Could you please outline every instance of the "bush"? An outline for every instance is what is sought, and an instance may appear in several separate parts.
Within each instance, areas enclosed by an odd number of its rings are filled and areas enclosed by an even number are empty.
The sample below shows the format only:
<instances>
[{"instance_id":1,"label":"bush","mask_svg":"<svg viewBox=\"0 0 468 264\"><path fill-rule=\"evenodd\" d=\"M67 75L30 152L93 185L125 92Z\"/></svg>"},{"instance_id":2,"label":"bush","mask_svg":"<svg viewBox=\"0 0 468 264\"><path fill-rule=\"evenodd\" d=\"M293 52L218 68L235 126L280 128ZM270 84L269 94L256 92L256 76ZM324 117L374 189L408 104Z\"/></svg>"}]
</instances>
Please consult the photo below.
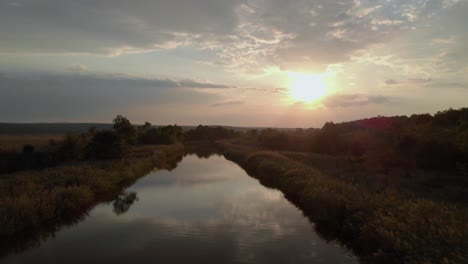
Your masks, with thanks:
<instances>
[{"instance_id":1,"label":"bush","mask_svg":"<svg viewBox=\"0 0 468 264\"><path fill-rule=\"evenodd\" d=\"M64 160L79 160L84 158L84 152L88 143L89 143L89 138L83 135L66 134L63 141L58 150L57 154L59 159Z\"/></svg>"},{"instance_id":2,"label":"bush","mask_svg":"<svg viewBox=\"0 0 468 264\"><path fill-rule=\"evenodd\" d=\"M189 140L216 140L235 137L239 134L236 131L219 126L212 127L210 126L200 125L193 129L190 130L185 133L185 137Z\"/></svg>"},{"instance_id":3,"label":"bush","mask_svg":"<svg viewBox=\"0 0 468 264\"><path fill-rule=\"evenodd\" d=\"M106 130L102 131L96 132L91 141L88 145L86 149L87 158L96 159L108 159L121 158L128 154L130 149L129 148L125 141L121 139L117 133L113 131Z\"/></svg>"},{"instance_id":4,"label":"bush","mask_svg":"<svg viewBox=\"0 0 468 264\"><path fill-rule=\"evenodd\" d=\"M139 128L138 141L142 144L159 144L168 145L178 143L183 140L183 132L182 128L176 125L172 125L160 127L155 128L150 126L150 124L146 121L145 125Z\"/></svg>"},{"instance_id":5,"label":"bush","mask_svg":"<svg viewBox=\"0 0 468 264\"><path fill-rule=\"evenodd\" d=\"M34 146L30 145L31 144L27 144L23 146L23 153L25 154L29 154L34 152Z\"/></svg>"}]
</instances>

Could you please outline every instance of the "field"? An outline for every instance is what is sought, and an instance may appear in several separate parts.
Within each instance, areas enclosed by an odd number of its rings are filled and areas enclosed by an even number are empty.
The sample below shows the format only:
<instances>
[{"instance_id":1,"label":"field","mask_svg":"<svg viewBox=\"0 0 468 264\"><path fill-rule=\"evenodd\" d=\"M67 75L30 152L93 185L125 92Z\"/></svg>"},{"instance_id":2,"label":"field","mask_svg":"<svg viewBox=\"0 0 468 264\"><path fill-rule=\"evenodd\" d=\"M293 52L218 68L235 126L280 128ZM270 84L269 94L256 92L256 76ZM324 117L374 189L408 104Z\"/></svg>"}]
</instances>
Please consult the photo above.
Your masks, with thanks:
<instances>
[{"instance_id":1,"label":"field","mask_svg":"<svg viewBox=\"0 0 468 264\"><path fill-rule=\"evenodd\" d=\"M63 135L51 134L45 135L0 135L0 151L22 151L23 146L27 144L33 145L37 150L40 150L46 148L51 144L54 144L59 142L63 139Z\"/></svg>"}]
</instances>

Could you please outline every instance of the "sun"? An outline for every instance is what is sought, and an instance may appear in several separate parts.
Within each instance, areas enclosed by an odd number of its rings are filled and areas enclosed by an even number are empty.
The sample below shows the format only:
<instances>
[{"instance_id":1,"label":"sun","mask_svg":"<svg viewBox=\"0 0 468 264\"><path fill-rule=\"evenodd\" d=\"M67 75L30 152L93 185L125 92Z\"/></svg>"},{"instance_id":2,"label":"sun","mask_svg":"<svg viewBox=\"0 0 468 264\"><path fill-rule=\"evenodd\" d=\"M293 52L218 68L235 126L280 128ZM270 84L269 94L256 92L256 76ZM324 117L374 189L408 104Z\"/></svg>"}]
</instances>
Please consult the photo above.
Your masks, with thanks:
<instances>
[{"instance_id":1,"label":"sun","mask_svg":"<svg viewBox=\"0 0 468 264\"><path fill-rule=\"evenodd\" d=\"M317 75L300 73L288 73L291 79L291 83L289 87L289 91L292 98L297 101L309 102L313 102L321 98L327 94L327 88L324 83L321 75Z\"/></svg>"}]
</instances>

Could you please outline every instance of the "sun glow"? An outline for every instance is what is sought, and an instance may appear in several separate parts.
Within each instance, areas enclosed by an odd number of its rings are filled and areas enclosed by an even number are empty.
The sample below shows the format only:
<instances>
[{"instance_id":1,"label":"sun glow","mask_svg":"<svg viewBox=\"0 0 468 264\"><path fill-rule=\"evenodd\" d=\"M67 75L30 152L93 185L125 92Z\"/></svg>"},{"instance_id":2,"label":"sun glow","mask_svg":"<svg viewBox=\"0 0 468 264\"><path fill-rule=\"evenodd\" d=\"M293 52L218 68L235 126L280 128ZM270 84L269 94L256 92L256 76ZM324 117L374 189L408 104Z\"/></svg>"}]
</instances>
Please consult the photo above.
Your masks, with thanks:
<instances>
[{"instance_id":1,"label":"sun glow","mask_svg":"<svg viewBox=\"0 0 468 264\"><path fill-rule=\"evenodd\" d=\"M292 98L297 101L312 102L317 100L321 98L327 94L327 88L324 83L321 75L316 75L300 73L290 73L288 74L292 81L289 87L289 91Z\"/></svg>"}]
</instances>

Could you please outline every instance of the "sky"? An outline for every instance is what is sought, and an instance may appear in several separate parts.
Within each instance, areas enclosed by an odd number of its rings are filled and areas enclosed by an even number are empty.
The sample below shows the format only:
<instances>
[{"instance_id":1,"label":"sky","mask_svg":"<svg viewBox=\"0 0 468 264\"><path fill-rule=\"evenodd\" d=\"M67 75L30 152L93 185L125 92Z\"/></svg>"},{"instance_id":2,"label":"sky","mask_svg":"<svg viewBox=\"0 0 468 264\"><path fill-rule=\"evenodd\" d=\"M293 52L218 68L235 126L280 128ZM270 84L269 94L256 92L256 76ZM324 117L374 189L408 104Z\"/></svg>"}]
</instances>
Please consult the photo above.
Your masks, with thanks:
<instances>
[{"instance_id":1,"label":"sky","mask_svg":"<svg viewBox=\"0 0 468 264\"><path fill-rule=\"evenodd\" d=\"M118 114L126 115L133 123L196 125L200 124L219 125L278 127L320 127L327 121L340 122L376 116L410 115L414 113L435 113L441 110L468 106L468 17L468 0L297 0L293 1L273 0L0 0L0 122L109 122Z\"/></svg>"}]
</instances>

